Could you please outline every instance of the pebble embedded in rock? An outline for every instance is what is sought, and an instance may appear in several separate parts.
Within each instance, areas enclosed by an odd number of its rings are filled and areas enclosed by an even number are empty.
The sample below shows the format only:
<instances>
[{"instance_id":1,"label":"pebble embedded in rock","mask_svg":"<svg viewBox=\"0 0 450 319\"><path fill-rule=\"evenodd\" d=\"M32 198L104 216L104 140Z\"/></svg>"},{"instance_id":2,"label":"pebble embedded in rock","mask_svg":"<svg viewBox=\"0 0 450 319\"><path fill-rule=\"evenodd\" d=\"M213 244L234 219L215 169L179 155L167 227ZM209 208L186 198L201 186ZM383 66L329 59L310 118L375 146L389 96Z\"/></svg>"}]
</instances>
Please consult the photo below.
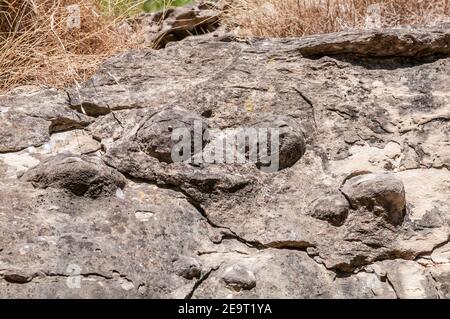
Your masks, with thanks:
<instances>
[{"instance_id":1,"label":"pebble embedded in rock","mask_svg":"<svg viewBox=\"0 0 450 319\"><path fill-rule=\"evenodd\" d=\"M200 278L202 267L201 263L196 259L192 257L184 256L180 256L173 264L176 273L180 276L190 280L196 278Z\"/></svg>"},{"instance_id":2,"label":"pebble embedded in rock","mask_svg":"<svg viewBox=\"0 0 450 319\"><path fill-rule=\"evenodd\" d=\"M445 219L441 216L443 215L435 206L434 208L426 212L421 219L416 222L417 227L426 228L436 228L440 227L445 223Z\"/></svg>"},{"instance_id":3,"label":"pebble embedded in rock","mask_svg":"<svg viewBox=\"0 0 450 319\"><path fill-rule=\"evenodd\" d=\"M296 127L296 124L291 120L285 116L271 115L254 125L255 128L263 128L268 129L270 135L270 131L274 129L279 129L279 166L278 170L282 170L293 166L304 154L306 150L306 142L302 131ZM270 161L272 150L268 146L268 159L260 159L257 166L264 167ZM268 138L268 144L270 144L271 137Z\"/></svg>"},{"instance_id":4,"label":"pebble embedded in rock","mask_svg":"<svg viewBox=\"0 0 450 319\"><path fill-rule=\"evenodd\" d=\"M352 208L356 209L360 207L365 207L372 211L377 207L381 207L385 212L383 215L388 221L394 225L400 225L404 216L404 211L406 203L404 186L402 181L393 174L391 173L379 173L375 174L371 173L353 177L347 180L342 187L342 191L350 201Z\"/></svg>"},{"instance_id":5,"label":"pebble embedded in rock","mask_svg":"<svg viewBox=\"0 0 450 319\"><path fill-rule=\"evenodd\" d=\"M253 272L241 265L236 264L226 268L222 276L223 281L230 287L238 291L242 289L245 290L250 290L256 286L256 278Z\"/></svg>"},{"instance_id":6,"label":"pebble embedded in rock","mask_svg":"<svg viewBox=\"0 0 450 319\"><path fill-rule=\"evenodd\" d=\"M191 146L190 154L182 154L183 160L186 160L203 149L204 145L203 139L207 126L201 117L195 114L183 110L175 109L167 109L152 115L143 120L142 124L137 132L136 137L137 142L144 153L156 158L162 162L169 163L173 163L172 152L174 145L179 141L174 141L172 136L174 129L186 129L190 132Z\"/></svg>"},{"instance_id":7,"label":"pebble embedded in rock","mask_svg":"<svg viewBox=\"0 0 450 319\"><path fill-rule=\"evenodd\" d=\"M312 217L329 222L332 226L342 226L346 220L350 206L346 198L340 193L335 194L317 199L312 210L311 215Z\"/></svg>"},{"instance_id":8,"label":"pebble embedded in rock","mask_svg":"<svg viewBox=\"0 0 450 319\"><path fill-rule=\"evenodd\" d=\"M86 196L94 198L102 196L110 196L115 195L118 189L123 189L126 184L125 178L118 172L102 163L99 159L92 157L84 157L72 156L68 154L59 154L44 161L24 174L23 179L27 181L32 182L35 187L44 188L53 187L66 189L78 196Z\"/></svg>"}]
</instances>

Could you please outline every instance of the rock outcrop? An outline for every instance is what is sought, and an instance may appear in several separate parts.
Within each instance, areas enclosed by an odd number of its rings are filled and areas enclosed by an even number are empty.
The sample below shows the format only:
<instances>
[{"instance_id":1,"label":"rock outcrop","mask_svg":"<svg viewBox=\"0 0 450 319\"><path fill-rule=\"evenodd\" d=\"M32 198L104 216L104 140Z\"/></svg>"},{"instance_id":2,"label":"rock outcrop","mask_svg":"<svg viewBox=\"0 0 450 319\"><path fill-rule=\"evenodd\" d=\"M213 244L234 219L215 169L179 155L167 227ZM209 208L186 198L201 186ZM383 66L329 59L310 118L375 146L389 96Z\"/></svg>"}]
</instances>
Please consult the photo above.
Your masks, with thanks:
<instances>
[{"instance_id":1,"label":"rock outcrop","mask_svg":"<svg viewBox=\"0 0 450 319\"><path fill-rule=\"evenodd\" d=\"M123 24L120 29L121 30L135 36L143 35L143 41L156 49L165 47L168 43L179 41L189 36L201 35L217 31L220 27L219 19L227 5L222 1L196 1L196 3L190 4L180 7L170 7L158 12L139 14Z\"/></svg>"},{"instance_id":2,"label":"rock outcrop","mask_svg":"<svg viewBox=\"0 0 450 319\"><path fill-rule=\"evenodd\" d=\"M91 80L65 92L47 88L23 88L0 98L0 297L199 298L450 298L450 199L450 29L403 29L351 32L294 39L241 39L233 37L189 37L159 50L131 51L108 60ZM208 160L218 145L236 137L244 129L280 132L276 151L258 140L256 149L266 151L262 161L251 162L251 140L237 146L231 160ZM172 159L179 140L172 137L175 130L181 130L190 141L180 154L180 162ZM270 172L263 168L275 158L279 165Z\"/></svg>"}]
</instances>

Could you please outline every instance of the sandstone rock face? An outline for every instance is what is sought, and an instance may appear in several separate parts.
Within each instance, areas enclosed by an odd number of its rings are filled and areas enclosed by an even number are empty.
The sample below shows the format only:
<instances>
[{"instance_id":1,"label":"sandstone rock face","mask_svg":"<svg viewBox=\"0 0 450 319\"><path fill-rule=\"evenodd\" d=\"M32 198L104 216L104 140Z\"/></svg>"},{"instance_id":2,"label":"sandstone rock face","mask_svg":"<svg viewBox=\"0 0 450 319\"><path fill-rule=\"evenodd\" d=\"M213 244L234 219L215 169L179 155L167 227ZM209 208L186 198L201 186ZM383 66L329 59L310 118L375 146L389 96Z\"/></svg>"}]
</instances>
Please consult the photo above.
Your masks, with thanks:
<instances>
[{"instance_id":1,"label":"sandstone rock face","mask_svg":"<svg viewBox=\"0 0 450 319\"><path fill-rule=\"evenodd\" d=\"M450 170L450 30L413 28L335 34L295 39L242 39L230 37L190 37L159 50L131 51L108 60L91 80L66 92L45 88L23 88L0 98L0 297L104 298L449 298ZM250 146L238 144L229 158L208 160L209 156L224 153L216 145L236 137L242 129L279 131L279 147L275 151L258 140L258 150L264 149L268 158L277 158L279 166L273 171L264 170L264 161L249 162ZM171 132L182 128L190 139L187 155L180 161L172 160L177 141Z\"/></svg>"},{"instance_id":2,"label":"sandstone rock face","mask_svg":"<svg viewBox=\"0 0 450 319\"><path fill-rule=\"evenodd\" d=\"M41 90L31 87L23 88L25 93L14 94L14 92L7 96L3 96L0 100L0 153L18 151L31 146L38 146L42 145L49 140L51 133L77 128L81 128L86 126L92 121L88 116L72 111L68 104L67 94L63 92L59 92L53 89Z\"/></svg>"}]
</instances>

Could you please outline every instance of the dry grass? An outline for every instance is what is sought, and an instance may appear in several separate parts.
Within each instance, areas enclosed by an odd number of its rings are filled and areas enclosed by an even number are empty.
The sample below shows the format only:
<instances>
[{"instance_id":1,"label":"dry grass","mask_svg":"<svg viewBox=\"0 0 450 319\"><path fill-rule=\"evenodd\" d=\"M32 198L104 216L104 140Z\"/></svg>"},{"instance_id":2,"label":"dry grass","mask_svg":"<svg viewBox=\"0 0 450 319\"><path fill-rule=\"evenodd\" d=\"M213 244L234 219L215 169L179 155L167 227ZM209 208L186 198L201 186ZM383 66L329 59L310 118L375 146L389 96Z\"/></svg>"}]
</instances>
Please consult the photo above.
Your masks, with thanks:
<instances>
[{"instance_id":1,"label":"dry grass","mask_svg":"<svg viewBox=\"0 0 450 319\"><path fill-rule=\"evenodd\" d=\"M374 12L373 8L380 13L379 26L384 27L395 26L407 24L430 25L437 21L448 20L450 16L450 0L444 0L231 0L231 6L223 21L231 26L239 27L242 34L255 36L280 37L301 36L364 28L368 25L367 18L370 11ZM370 5L379 4L378 9Z\"/></svg>"},{"instance_id":2,"label":"dry grass","mask_svg":"<svg viewBox=\"0 0 450 319\"><path fill-rule=\"evenodd\" d=\"M100 6L100 2L95 0L0 0L0 93L20 85L47 85L55 87L64 87L88 79L106 57L139 45L125 35L119 32L117 26L120 20L128 14L124 11L119 15L115 12L109 12ZM81 20L78 28L76 20L70 19L67 5L79 4Z\"/></svg>"}]
</instances>

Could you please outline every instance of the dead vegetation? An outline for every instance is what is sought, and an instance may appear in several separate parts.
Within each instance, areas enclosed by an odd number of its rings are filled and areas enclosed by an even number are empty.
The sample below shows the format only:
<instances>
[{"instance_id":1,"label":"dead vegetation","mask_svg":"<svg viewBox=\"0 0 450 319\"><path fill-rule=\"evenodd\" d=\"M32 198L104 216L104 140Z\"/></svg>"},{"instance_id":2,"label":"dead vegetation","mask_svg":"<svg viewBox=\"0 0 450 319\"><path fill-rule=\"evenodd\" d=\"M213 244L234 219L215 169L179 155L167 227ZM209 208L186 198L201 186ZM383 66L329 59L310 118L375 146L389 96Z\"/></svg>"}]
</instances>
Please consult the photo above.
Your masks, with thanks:
<instances>
[{"instance_id":1,"label":"dead vegetation","mask_svg":"<svg viewBox=\"0 0 450 319\"><path fill-rule=\"evenodd\" d=\"M125 11L119 15L102 9L100 1L88 0L0 0L0 92L5 91L20 85L47 85L57 87L62 87L86 80L107 57L136 46L132 39L119 31L117 25L126 15Z\"/></svg>"},{"instance_id":2,"label":"dead vegetation","mask_svg":"<svg viewBox=\"0 0 450 319\"><path fill-rule=\"evenodd\" d=\"M225 21L229 26L239 27L241 34L265 37L285 37L327 33L339 31L369 27L389 27L408 24L421 25L430 25L444 21L449 21L450 15L450 0L283 0L232 0L228 11L225 17Z\"/></svg>"}]
</instances>

